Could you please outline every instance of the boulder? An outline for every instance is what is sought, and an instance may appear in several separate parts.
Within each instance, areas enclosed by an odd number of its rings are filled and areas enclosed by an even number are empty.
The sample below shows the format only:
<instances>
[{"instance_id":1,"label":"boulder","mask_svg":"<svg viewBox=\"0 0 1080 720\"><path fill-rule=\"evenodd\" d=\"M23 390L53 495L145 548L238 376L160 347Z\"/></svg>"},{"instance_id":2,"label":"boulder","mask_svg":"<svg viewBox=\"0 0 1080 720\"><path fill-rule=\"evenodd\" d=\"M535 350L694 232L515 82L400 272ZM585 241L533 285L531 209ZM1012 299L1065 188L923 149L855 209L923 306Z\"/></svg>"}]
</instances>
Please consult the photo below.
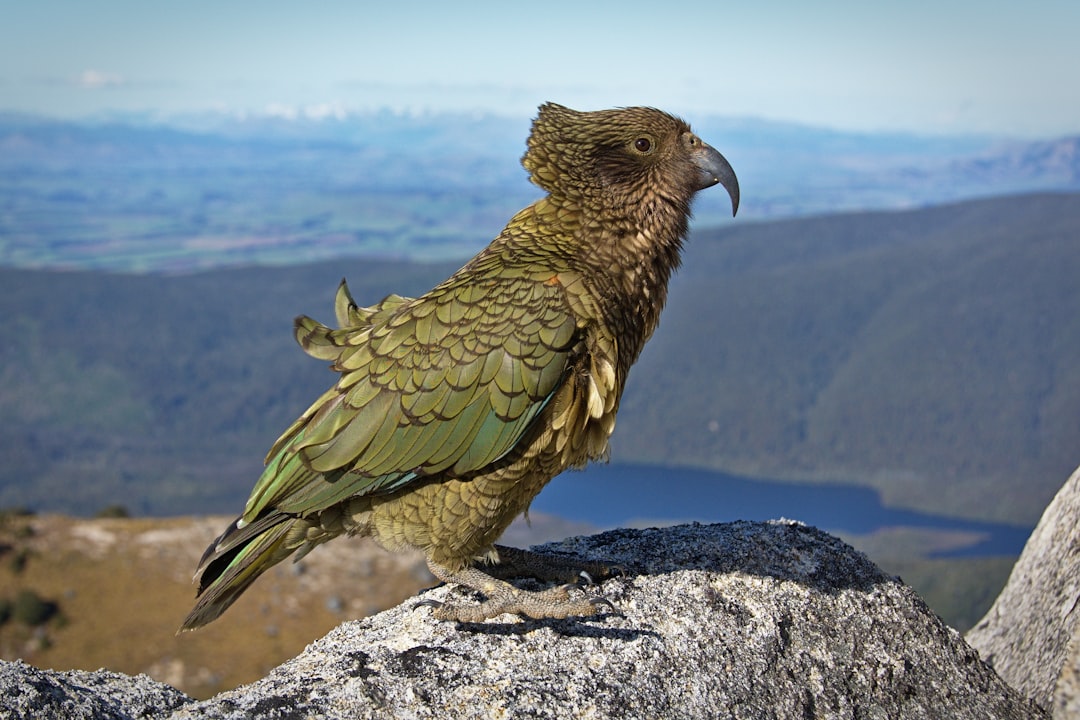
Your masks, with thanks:
<instances>
[{"instance_id":1,"label":"boulder","mask_svg":"<svg viewBox=\"0 0 1080 720\"><path fill-rule=\"evenodd\" d=\"M545 551L606 560L625 566L626 573L583 591L604 596L618 609L592 618L536 621L505 616L481 624L439 623L415 600L369 618L343 624L261 680L200 702L168 700L148 709L146 687L118 717L195 718L653 718L1041 718L1047 714L1000 679L956 631L943 624L908 586L878 570L866 557L832 536L798 523L779 521L612 531L542 546ZM59 682L67 673L47 674L65 707L90 709L95 691L89 683ZM18 699L41 672L19 664L0 675L0 693ZM423 599L470 601L466 590L441 586L424 594Z\"/></svg>"},{"instance_id":2,"label":"boulder","mask_svg":"<svg viewBox=\"0 0 1080 720\"><path fill-rule=\"evenodd\" d=\"M1064 717L1080 717L1080 658L1076 638L1080 614L1080 475L1079 468L1066 482L1048 506L1024 548L1003 590L987 614L968 632L967 639L1007 682L1046 708L1054 707L1056 694L1058 708L1072 707L1073 713L1055 713Z\"/></svg>"},{"instance_id":3,"label":"boulder","mask_svg":"<svg viewBox=\"0 0 1080 720\"><path fill-rule=\"evenodd\" d=\"M0 718L47 720L74 719L129 720L165 717L173 710L192 701L189 697L174 688L153 680L146 675L130 676L103 670L58 672L38 669L20 662L0 662Z\"/></svg>"}]
</instances>

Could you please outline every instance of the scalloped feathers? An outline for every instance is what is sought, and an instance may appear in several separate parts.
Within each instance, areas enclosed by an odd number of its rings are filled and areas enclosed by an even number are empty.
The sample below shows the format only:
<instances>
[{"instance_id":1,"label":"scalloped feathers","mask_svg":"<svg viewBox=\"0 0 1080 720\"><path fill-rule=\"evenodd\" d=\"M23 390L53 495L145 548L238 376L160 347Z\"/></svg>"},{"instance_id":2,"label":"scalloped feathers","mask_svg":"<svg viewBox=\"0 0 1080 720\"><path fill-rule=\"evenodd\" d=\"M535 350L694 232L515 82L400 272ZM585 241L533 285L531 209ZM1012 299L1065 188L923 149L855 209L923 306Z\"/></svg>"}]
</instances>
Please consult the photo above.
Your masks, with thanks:
<instances>
[{"instance_id":1,"label":"scalloped feathers","mask_svg":"<svg viewBox=\"0 0 1080 720\"><path fill-rule=\"evenodd\" d=\"M416 299L392 295L369 307L359 306L343 280L334 299L335 329L302 315L295 322L295 338L306 353L330 364L338 379L274 443L241 517L207 549L197 573L199 600L182 627L190 629L214 620L264 570L294 552L299 556L342 532L370 535L388 548L419 547L432 562L452 571L492 552L492 543L556 473L605 457L627 372L656 325L686 228L691 195L710 180L701 173L714 168L695 156L703 147L683 121L651 108L634 108L585 113L546 103L534 123L522 163L547 196L519 212L488 247L442 284Z\"/></svg>"}]
</instances>

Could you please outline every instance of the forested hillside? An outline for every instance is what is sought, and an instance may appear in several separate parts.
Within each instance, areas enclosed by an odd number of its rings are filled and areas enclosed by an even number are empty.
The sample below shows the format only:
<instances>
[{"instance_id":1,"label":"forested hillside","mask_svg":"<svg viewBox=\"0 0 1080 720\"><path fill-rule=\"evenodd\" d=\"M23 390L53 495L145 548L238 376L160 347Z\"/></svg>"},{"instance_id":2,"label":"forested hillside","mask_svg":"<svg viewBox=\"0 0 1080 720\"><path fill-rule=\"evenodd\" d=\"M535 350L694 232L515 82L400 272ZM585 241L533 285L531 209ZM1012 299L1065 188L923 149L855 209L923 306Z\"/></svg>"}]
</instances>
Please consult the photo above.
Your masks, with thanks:
<instances>
[{"instance_id":1,"label":"forested hillside","mask_svg":"<svg viewBox=\"0 0 1080 720\"><path fill-rule=\"evenodd\" d=\"M962 516L1032 523L1080 456L1080 196L1064 194L1003 198L907 212L850 214L697 231L690 240L659 331L631 376L613 443L615 460L702 466L771 478L839 480L879 487L889 503ZM241 504L261 467L262 454L285 426L332 380L332 374L293 345L290 321L299 312L330 321L334 290L344 275L360 302L374 302L389 292L418 293L430 287L457 266L350 260L316 265L228 270L178 276L0 270L0 334L0 503L84 514L117 502L138 513L232 512Z\"/></svg>"},{"instance_id":2,"label":"forested hillside","mask_svg":"<svg viewBox=\"0 0 1080 720\"><path fill-rule=\"evenodd\" d=\"M643 355L626 395L615 444L617 456L648 455L651 461L718 467L751 475L849 481L879 488L888 504L971 517L1034 521L1080 458L1080 195L1044 195L986 200L912 212L841 215L699 232L690 244L659 333Z\"/></svg>"}]
</instances>

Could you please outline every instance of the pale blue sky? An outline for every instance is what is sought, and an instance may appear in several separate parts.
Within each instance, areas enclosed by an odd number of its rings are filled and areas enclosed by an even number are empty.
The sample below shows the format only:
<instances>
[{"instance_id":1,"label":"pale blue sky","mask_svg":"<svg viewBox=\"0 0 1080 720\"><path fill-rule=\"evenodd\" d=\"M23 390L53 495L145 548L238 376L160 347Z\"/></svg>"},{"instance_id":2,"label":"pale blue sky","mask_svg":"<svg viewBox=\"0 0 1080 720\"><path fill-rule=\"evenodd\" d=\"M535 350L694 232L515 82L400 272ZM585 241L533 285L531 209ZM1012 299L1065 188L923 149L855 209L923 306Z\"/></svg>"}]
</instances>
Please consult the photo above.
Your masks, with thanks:
<instances>
[{"instance_id":1,"label":"pale blue sky","mask_svg":"<svg viewBox=\"0 0 1080 720\"><path fill-rule=\"evenodd\" d=\"M0 0L0 109L73 117L117 109L167 114L207 110L319 114L388 107L413 110L480 110L527 116L545 99L587 109L616 105L651 104L694 118L703 114L761 117L851 129L954 133L975 132L1046 138L1080 131L1080 2L1065 0L1023 3L988 0L821 1L589 2L264 2Z\"/></svg>"}]
</instances>

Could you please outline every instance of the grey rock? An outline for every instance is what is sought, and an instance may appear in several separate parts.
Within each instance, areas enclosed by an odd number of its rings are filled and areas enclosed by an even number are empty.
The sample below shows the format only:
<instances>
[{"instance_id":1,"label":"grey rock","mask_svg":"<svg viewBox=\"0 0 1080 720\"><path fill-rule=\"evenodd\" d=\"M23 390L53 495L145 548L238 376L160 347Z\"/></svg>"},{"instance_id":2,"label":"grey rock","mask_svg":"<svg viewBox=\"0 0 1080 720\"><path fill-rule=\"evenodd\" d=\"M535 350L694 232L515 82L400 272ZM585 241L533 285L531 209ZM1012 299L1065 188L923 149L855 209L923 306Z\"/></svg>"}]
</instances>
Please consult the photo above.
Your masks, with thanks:
<instances>
[{"instance_id":1,"label":"grey rock","mask_svg":"<svg viewBox=\"0 0 1080 720\"><path fill-rule=\"evenodd\" d=\"M1021 554L1002 592L986 615L967 635L967 639L1007 682L1046 708L1054 706L1055 688L1060 685L1063 695L1059 707L1071 706L1076 710L1080 664L1076 647L1070 645L1076 636L1080 615L1077 611L1080 595L1080 468L1066 482L1046 509ZM1080 712L1066 714L1062 711L1056 715L1063 717L1080 717Z\"/></svg>"},{"instance_id":2,"label":"grey rock","mask_svg":"<svg viewBox=\"0 0 1080 720\"><path fill-rule=\"evenodd\" d=\"M1053 717L1058 718L1080 718L1080 645L1075 637L1070 643L1066 660L1058 677L1054 692Z\"/></svg>"},{"instance_id":3,"label":"grey rock","mask_svg":"<svg viewBox=\"0 0 1080 720\"><path fill-rule=\"evenodd\" d=\"M192 702L191 698L172 687L155 681L145 675L131 676L104 670L94 672L80 671L58 672L38 669L20 662L0 662L0 719L50 720L54 718L66 720L129 720L164 717L183 704Z\"/></svg>"},{"instance_id":4,"label":"grey rock","mask_svg":"<svg viewBox=\"0 0 1080 720\"><path fill-rule=\"evenodd\" d=\"M507 616L475 626L440 623L414 600L373 617L345 623L258 682L207 699L146 715L176 720L201 718L912 718L1041 718L1047 714L1003 682L958 635L937 618L914 592L838 539L800 524L782 521L614 531L543 546L546 551L604 559L625 566L627 573L584 591L605 596L619 610L586 620L533 621ZM460 588L440 587L425 593L422 599L470 601Z\"/></svg>"}]
</instances>

